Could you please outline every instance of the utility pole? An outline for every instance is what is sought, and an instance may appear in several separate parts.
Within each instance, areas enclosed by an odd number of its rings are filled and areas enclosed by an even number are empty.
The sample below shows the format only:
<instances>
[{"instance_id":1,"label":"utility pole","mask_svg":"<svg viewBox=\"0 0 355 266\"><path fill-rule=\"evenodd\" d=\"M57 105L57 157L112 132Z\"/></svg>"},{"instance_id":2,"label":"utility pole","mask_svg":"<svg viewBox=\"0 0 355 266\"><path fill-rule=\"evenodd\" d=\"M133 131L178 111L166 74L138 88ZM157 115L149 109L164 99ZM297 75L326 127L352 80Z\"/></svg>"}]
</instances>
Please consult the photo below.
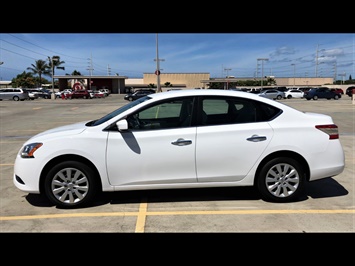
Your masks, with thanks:
<instances>
[{"instance_id":1,"label":"utility pole","mask_svg":"<svg viewBox=\"0 0 355 266\"><path fill-rule=\"evenodd\" d=\"M157 77L157 92L161 92L162 91L160 83L160 63L158 62L163 61L165 60L163 59L159 59L158 46L158 32L156 35L156 59L153 60L156 61L157 65L156 64L156 69L155 73Z\"/></svg>"},{"instance_id":2,"label":"utility pole","mask_svg":"<svg viewBox=\"0 0 355 266\"><path fill-rule=\"evenodd\" d=\"M89 82L87 89L90 90L91 90L91 81L92 71L94 70L93 68L92 57L92 53L91 56L88 60L90 60L89 63L89 68L86 70L89 70L90 74L89 80L88 84Z\"/></svg>"},{"instance_id":3,"label":"utility pole","mask_svg":"<svg viewBox=\"0 0 355 266\"><path fill-rule=\"evenodd\" d=\"M290 65L293 66L293 87L295 87L295 64L294 63Z\"/></svg>"},{"instance_id":4,"label":"utility pole","mask_svg":"<svg viewBox=\"0 0 355 266\"><path fill-rule=\"evenodd\" d=\"M318 75L318 53L319 45L318 43L316 53L316 57L315 72L315 76L317 79Z\"/></svg>"},{"instance_id":5,"label":"utility pole","mask_svg":"<svg viewBox=\"0 0 355 266\"><path fill-rule=\"evenodd\" d=\"M262 68L261 79L261 90L263 90L263 83L264 75L263 73L264 61L268 61L270 59L266 58L258 58L257 61L261 61Z\"/></svg>"}]
</instances>

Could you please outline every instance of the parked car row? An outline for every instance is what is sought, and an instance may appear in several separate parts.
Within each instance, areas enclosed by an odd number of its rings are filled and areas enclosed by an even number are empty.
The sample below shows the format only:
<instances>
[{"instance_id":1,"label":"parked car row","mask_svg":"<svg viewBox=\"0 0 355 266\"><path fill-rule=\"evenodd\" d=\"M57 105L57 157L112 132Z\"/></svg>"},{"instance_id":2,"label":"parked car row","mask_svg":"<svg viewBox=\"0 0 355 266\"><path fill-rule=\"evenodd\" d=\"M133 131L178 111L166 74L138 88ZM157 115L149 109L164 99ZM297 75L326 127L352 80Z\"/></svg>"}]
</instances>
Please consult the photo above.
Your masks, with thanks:
<instances>
[{"instance_id":1,"label":"parked car row","mask_svg":"<svg viewBox=\"0 0 355 266\"><path fill-rule=\"evenodd\" d=\"M304 98L308 100L326 99L330 100L331 99L337 100L341 98L342 96L342 90L340 89L331 89L327 87L316 87L314 88L310 88L309 90L305 90L303 91L300 89L295 88L286 90L287 91L281 91L274 89L268 89L264 90L257 94L259 95L259 96L275 100L287 99L296 98Z\"/></svg>"},{"instance_id":2,"label":"parked car row","mask_svg":"<svg viewBox=\"0 0 355 266\"><path fill-rule=\"evenodd\" d=\"M85 90L87 89L82 90L78 90L64 89L66 90L56 92L56 98L69 99L75 99L80 98L87 99L98 98L102 98L106 97L110 95L110 91L108 89L92 90Z\"/></svg>"}]
</instances>

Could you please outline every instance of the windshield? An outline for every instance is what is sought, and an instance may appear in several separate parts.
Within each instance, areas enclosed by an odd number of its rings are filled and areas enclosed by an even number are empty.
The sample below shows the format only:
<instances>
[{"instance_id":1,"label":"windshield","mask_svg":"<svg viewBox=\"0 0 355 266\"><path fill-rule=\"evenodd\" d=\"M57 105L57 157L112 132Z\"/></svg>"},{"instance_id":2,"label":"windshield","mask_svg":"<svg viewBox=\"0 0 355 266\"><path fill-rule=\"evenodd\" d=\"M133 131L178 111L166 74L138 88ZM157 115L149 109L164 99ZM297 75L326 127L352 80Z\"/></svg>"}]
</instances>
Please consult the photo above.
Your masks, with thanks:
<instances>
[{"instance_id":1,"label":"windshield","mask_svg":"<svg viewBox=\"0 0 355 266\"><path fill-rule=\"evenodd\" d=\"M102 117L102 118L95 120L92 121L87 123L86 126L96 126L101 124L120 114L125 111L141 103L150 99L152 98L148 96L146 96L141 98L140 98L125 105Z\"/></svg>"}]
</instances>

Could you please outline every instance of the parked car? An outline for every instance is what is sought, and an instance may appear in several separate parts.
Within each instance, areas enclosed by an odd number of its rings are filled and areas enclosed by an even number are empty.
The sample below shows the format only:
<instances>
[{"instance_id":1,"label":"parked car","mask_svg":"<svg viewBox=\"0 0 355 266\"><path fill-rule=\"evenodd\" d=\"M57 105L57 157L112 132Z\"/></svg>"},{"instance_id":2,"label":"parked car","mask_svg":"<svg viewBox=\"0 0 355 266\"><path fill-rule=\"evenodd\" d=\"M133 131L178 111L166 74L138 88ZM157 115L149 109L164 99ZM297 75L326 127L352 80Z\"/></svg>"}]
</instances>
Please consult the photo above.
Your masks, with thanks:
<instances>
[{"instance_id":1,"label":"parked car","mask_svg":"<svg viewBox=\"0 0 355 266\"><path fill-rule=\"evenodd\" d=\"M92 98L89 92L87 91L89 90L76 90L72 91L72 92L65 95L65 98L70 99L80 99L78 98L86 99L90 99Z\"/></svg>"},{"instance_id":2,"label":"parked car","mask_svg":"<svg viewBox=\"0 0 355 266\"><path fill-rule=\"evenodd\" d=\"M330 99L339 100L337 99L341 98L341 94L337 92L331 90L327 87L320 87L316 88L313 88L308 91L304 92L304 98L308 100L312 100L311 99L315 100L322 99L322 98L330 100Z\"/></svg>"},{"instance_id":3,"label":"parked car","mask_svg":"<svg viewBox=\"0 0 355 266\"><path fill-rule=\"evenodd\" d=\"M33 100L38 99L38 95L37 94L32 92L28 92L29 98L29 100Z\"/></svg>"},{"instance_id":4,"label":"parked car","mask_svg":"<svg viewBox=\"0 0 355 266\"><path fill-rule=\"evenodd\" d=\"M304 94L304 92L298 89L290 89L286 91L285 92L285 98L289 99L294 98L303 98Z\"/></svg>"},{"instance_id":5,"label":"parked car","mask_svg":"<svg viewBox=\"0 0 355 266\"><path fill-rule=\"evenodd\" d=\"M351 86L347 88L345 93L347 94L345 95L349 95L347 96L352 97L352 93L354 89L355 91L355 86Z\"/></svg>"},{"instance_id":6,"label":"parked car","mask_svg":"<svg viewBox=\"0 0 355 266\"><path fill-rule=\"evenodd\" d=\"M155 93L155 90L151 89L140 89L133 92L134 93L129 93L124 96L124 99L130 101L132 101L140 98L150 94Z\"/></svg>"},{"instance_id":7,"label":"parked car","mask_svg":"<svg viewBox=\"0 0 355 266\"><path fill-rule=\"evenodd\" d=\"M104 98L108 95L107 94L101 91L97 90L91 90L89 91L91 98Z\"/></svg>"},{"instance_id":8,"label":"parked car","mask_svg":"<svg viewBox=\"0 0 355 266\"><path fill-rule=\"evenodd\" d=\"M27 90L22 88L2 88L4 89L0 89L0 101L3 100L7 100L20 101L29 100L30 98Z\"/></svg>"},{"instance_id":9,"label":"parked car","mask_svg":"<svg viewBox=\"0 0 355 266\"><path fill-rule=\"evenodd\" d=\"M106 95L104 96L106 97L110 95L110 90L108 89L99 89L98 91Z\"/></svg>"},{"instance_id":10,"label":"parked car","mask_svg":"<svg viewBox=\"0 0 355 266\"><path fill-rule=\"evenodd\" d=\"M275 100L275 99L279 100L285 98L285 93L282 91L281 91L274 89L268 89L261 91L258 95L266 98Z\"/></svg>"},{"instance_id":11,"label":"parked car","mask_svg":"<svg viewBox=\"0 0 355 266\"><path fill-rule=\"evenodd\" d=\"M341 173L345 166L344 152L339 137L338 128L330 116L299 111L282 103L250 93L225 90L198 90L193 89L153 93L131 102L100 118L48 130L32 137L23 144L15 158L13 181L16 187L24 192L44 194L56 207L73 208L92 205L98 192L107 192L137 190L247 186L255 186L263 200L275 202L290 202L304 197L303 191L307 182L335 176Z\"/></svg>"},{"instance_id":12,"label":"parked car","mask_svg":"<svg viewBox=\"0 0 355 266\"><path fill-rule=\"evenodd\" d=\"M46 89L40 88L26 88L27 91L37 95L37 98L50 99L51 99L51 96L52 92Z\"/></svg>"},{"instance_id":13,"label":"parked car","mask_svg":"<svg viewBox=\"0 0 355 266\"><path fill-rule=\"evenodd\" d=\"M65 95L73 92L73 90L71 89L64 89L66 90L59 91L55 93L57 99L58 98L62 98L63 95L65 98Z\"/></svg>"},{"instance_id":14,"label":"parked car","mask_svg":"<svg viewBox=\"0 0 355 266\"><path fill-rule=\"evenodd\" d=\"M344 94L344 91L340 88L332 88L329 90L334 91L342 95Z\"/></svg>"}]
</instances>

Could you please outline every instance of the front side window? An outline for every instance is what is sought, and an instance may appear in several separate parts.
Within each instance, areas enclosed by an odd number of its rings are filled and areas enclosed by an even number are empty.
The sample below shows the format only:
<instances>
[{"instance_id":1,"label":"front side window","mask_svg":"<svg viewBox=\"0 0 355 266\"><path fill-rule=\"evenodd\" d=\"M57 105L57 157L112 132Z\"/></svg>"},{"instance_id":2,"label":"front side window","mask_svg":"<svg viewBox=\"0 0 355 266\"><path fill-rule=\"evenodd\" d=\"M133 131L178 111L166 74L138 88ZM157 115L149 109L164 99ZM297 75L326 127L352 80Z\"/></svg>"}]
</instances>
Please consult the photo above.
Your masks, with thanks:
<instances>
[{"instance_id":1,"label":"front side window","mask_svg":"<svg viewBox=\"0 0 355 266\"><path fill-rule=\"evenodd\" d=\"M193 106L193 97L184 97L161 102L152 106L146 108L138 112L128 116L127 118L129 129L136 130L168 129L173 128L187 127L191 125L192 114Z\"/></svg>"}]
</instances>

